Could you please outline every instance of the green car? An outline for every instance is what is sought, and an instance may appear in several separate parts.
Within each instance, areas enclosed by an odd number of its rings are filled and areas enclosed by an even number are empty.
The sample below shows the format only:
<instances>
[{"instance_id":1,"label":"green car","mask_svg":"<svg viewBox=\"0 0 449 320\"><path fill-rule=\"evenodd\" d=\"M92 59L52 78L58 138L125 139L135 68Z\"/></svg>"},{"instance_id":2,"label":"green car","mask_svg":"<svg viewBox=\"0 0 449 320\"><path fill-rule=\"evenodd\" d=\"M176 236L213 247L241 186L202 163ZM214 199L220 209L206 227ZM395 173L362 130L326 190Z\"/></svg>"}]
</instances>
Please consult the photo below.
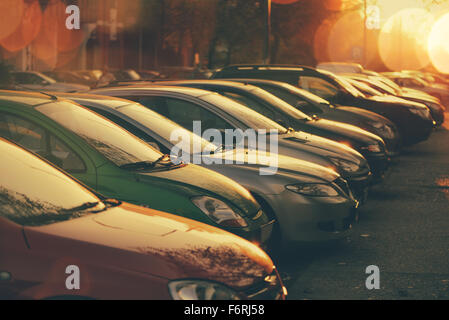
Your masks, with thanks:
<instances>
[{"instance_id":1,"label":"green car","mask_svg":"<svg viewBox=\"0 0 449 320\"><path fill-rule=\"evenodd\" d=\"M216 226L260 244L265 244L270 238L274 222L262 211L260 206L248 191L236 182L222 175L196 165L175 164L166 156L110 121L68 100L60 99L50 95L9 91L0 91L0 136L15 142L47 159L98 192L108 197L175 214ZM41 188L52 188L42 184ZM161 224L170 222L161 220ZM29 183L40 183L34 180Z\"/></svg>"}]
</instances>

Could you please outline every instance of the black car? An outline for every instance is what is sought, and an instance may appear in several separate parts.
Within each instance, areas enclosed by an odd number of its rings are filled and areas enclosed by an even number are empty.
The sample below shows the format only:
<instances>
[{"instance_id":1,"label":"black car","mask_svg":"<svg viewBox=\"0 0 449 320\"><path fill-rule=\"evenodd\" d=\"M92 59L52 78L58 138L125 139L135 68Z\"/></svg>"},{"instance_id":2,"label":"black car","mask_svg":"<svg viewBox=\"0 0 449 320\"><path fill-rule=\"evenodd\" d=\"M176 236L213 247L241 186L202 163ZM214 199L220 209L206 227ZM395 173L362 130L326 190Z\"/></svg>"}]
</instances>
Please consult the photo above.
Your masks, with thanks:
<instances>
[{"instance_id":1,"label":"black car","mask_svg":"<svg viewBox=\"0 0 449 320\"><path fill-rule=\"evenodd\" d=\"M353 107L341 106L337 108L327 101L305 90L296 87L284 82L256 79L229 79L229 80L253 85L267 91L288 103L302 112L315 119L320 118L345 123L359 127L381 137L387 145L387 152L388 156L395 156L399 154L401 143L399 133L395 125L388 119L378 114L364 109Z\"/></svg>"},{"instance_id":2,"label":"black car","mask_svg":"<svg viewBox=\"0 0 449 320\"><path fill-rule=\"evenodd\" d=\"M441 126L445 120L445 107L442 105L440 100L423 92L416 90L404 90L393 82L386 78L383 78L380 74L376 76L345 74L345 78L353 79L361 82L378 91L380 94L394 96L398 97L402 99L424 104L428 107L431 113L432 117L436 122L437 126Z\"/></svg>"},{"instance_id":3,"label":"black car","mask_svg":"<svg viewBox=\"0 0 449 320\"><path fill-rule=\"evenodd\" d=\"M362 108L379 114L391 120L397 127L401 135L403 146L409 146L427 140L430 136L435 125L428 108L421 104L410 102L400 102L384 97L374 97L368 98L341 77L339 77L329 72L321 71L311 67L295 66L257 65L236 65L226 67L215 72L212 78L216 79L237 78L250 78L274 80L285 82L306 90L328 101L337 107L342 106L352 106Z\"/></svg>"},{"instance_id":4,"label":"black car","mask_svg":"<svg viewBox=\"0 0 449 320\"><path fill-rule=\"evenodd\" d=\"M357 127L339 122L331 121L323 119L312 118L280 99L266 91L254 86L231 81L209 80L191 80L189 81L182 81L160 82L156 84L164 85L183 86L197 88L215 92L230 98L278 123L284 127L291 128L296 131L300 131L323 137L337 142L349 145L363 155L368 161L375 181L380 181L388 166L388 158L384 141L379 137Z\"/></svg>"}]
</instances>

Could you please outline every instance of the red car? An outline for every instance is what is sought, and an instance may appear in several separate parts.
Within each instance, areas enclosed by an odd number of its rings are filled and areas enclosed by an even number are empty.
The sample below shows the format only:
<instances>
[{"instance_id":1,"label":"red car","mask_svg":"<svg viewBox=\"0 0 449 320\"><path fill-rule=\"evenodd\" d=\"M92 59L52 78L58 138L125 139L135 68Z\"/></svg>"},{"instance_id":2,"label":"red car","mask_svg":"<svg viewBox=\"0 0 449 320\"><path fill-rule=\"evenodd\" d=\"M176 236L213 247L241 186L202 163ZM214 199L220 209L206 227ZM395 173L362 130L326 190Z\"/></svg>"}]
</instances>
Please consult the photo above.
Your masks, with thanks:
<instances>
[{"instance_id":1,"label":"red car","mask_svg":"<svg viewBox=\"0 0 449 320\"><path fill-rule=\"evenodd\" d=\"M219 229L185 218L105 198L97 194L41 158L8 141L0 138L0 299L149 299L214 300L285 298L286 290L271 260L262 249L243 239Z\"/></svg>"}]
</instances>

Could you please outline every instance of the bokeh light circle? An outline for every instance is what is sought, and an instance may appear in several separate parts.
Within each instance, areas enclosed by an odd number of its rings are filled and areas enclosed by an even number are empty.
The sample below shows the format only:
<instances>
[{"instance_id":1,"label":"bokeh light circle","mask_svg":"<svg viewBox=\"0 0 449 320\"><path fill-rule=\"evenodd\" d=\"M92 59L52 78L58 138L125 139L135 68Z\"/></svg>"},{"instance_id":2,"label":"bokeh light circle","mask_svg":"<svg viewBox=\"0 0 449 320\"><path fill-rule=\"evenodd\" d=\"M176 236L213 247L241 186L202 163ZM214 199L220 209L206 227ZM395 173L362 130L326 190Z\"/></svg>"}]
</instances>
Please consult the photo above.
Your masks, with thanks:
<instances>
[{"instance_id":1,"label":"bokeh light circle","mask_svg":"<svg viewBox=\"0 0 449 320\"><path fill-rule=\"evenodd\" d=\"M439 71L443 73L449 73L449 13L441 17L434 25L430 34L428 41L428 50L430 59L434 67Z\"/></svg>"},{"instance_id":2,"label":"bokeh light circle","mask_svg":"<svg viewBox=\"0 0 449 320\"><path fill-rule=\"evenodd\" d=\"M425 10L420 8L408 8L400 11L389 18L384 25L379 35L378 44L379 55L387 68L394 71L409 70L417 70L425 67L429 65L430 61L427 49L427 40L435 20L432 14Z\"/></svg>"},{"instance_id":3,"label":"bokeh light circle","mask_svg":"<svg viewBox=\"0 0 449 320\"><path fill-rule=\"evenodd\" d=\"M9 36L19 27L21 23L24 10L24 4L23 0L0 0L0 40L1 40Z\"/></svg>"},{"instance_id":4,"label":"bokeh light circle","mask_svg":"<svg viewBox=\"0 0 449 320\"><path fill-rule=\"evenodd\" d=\"M42 11L38 0L34 0L34 1L26 3L26 6L20 26L10 35L4 39L0 40L0 44L7 50L10 52L16 52L21 50L30 44L37 36L40 30L42 21Z\"/></svg>"}]
</instances>

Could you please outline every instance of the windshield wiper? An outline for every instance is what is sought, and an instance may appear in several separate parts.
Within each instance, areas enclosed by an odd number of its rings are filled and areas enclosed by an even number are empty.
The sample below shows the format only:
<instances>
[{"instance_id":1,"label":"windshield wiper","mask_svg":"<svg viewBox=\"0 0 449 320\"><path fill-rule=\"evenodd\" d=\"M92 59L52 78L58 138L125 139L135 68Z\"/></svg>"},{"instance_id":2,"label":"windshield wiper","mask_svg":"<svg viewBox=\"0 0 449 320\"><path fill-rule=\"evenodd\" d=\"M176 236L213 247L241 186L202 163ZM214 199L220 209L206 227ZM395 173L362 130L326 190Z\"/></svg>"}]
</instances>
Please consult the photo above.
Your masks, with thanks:
<instances>
[{"instance_id":1,"label":"windshield wiper","mask_svg":"<svg viewBox=\"0 0 449 320\"><path fill-rule=\"evenodd\" d=\"M151 162L152 161L143 161L132 163L126 164L119 167L122 169L128 170L149 169L154 168L158 165L163 165L168 167L171 166L175 166L175 164L170 161L170 155L166 154L165 154L155 161ZM164 160L168 160L168 162L166 161Z\"/></svg>"},{"instance_id":2,"label":"windshield wiper","mask_svg":"<svg viewBox=\"0 0 449 320\"><path fill-rule=\"evenodd\" d=\"M87 202L85 203L84 203L79 206L72 208L68 209L64 209L65 212L70 212L85 211L96 207L100 205L102 203L100 202ZM102 209L103 211L103 208Z\"/></svg>"}]
</instances>

